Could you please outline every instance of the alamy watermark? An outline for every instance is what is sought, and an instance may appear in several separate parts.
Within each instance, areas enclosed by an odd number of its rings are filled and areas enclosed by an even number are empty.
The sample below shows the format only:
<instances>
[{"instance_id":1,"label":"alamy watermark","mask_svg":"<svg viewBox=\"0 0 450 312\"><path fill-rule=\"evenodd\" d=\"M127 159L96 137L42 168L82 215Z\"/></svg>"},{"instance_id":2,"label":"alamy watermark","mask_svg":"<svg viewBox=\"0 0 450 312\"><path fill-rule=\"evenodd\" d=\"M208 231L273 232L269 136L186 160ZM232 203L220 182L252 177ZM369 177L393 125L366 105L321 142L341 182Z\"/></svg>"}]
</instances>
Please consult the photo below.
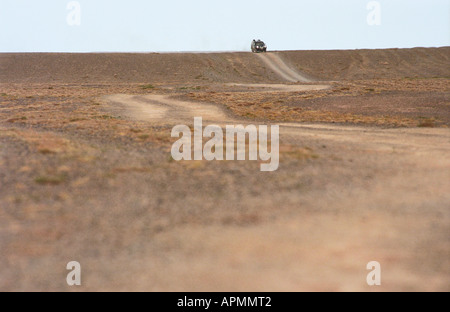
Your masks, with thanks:
<instances>
[{"instance_id":1,"label":"alamy watermark","mask_svg":"<svg viewBox=\"0 0 450 312\"><path fill-rule=\"evenodd\" d=\"M366 8L370 11L367 16L367 24L370 26L380 26L381 24L381 5L379 1L370 1L369 3L368 1Z\"/></svg>"},{"instance_id":2,"label":"alamy watermark","mask_svg":"<svg viewBox=\"0 0 450 312\"><path fill-rule=\"evenodd\" d=\"M248 125L244 127L243 125L226 125L225 132L219 125L208 125L203 130L202 117L194 117L194 131L193 136L190 128L186 125L178 125L172 128L171 136L180 138L172 145L171 152L172 158L177 161L184 160L192 160L192 140L193 142L193 159L210 161L215 160L235 160L235 155L237 160L246 160L248 150L248 160L255 161L259 160L266 163L261 163L260 168L261 171L274 171L278 169L279 163L279 125L270 125L270 139L267 125ZM203 146L203 138L209 138L209 139ZM224 137L226 146L224 147ZM268 147L270 142L270 152ZM246 144L248 136L248 145Z\"/></svg>"},{"instance_id":3,"label":"alamy watermark","mask_svg":"<svg viewBox=\"0 0 450 312\"><path fill-rule=\"evenodd\" d=\"M72 261L68 263L67 262L66 269L71 271L67 274L66 281L69 286L80 286L81 284L81 266L79 262L75 261Z\"/></svg>"},{"instance_id":4,"label":"alamy watermark","mask_svg":"<svg viewBox=\"0 0 450 312\"><path fill-rule=\"evenodd\" d=\"M67 15L66 19L67 25L72 26L80 26L81 24L81 6L79 2L77 1L70 1L69 3L68 1L66 8L69 12Z\"/></svg>"},{"instance_id":5,"label":"alamy watermark","mask_svg":"<svg viewBox=\"0 0 450 312\"><path fill-rule=\"evenodd\" d=\"M371 270L368 274L366 278L366 281L369 286L380 286L381 284L381 266L379 262L375 261L372 261L367 264L366 268L367 270Z\"/></svg>"}]
</instances>

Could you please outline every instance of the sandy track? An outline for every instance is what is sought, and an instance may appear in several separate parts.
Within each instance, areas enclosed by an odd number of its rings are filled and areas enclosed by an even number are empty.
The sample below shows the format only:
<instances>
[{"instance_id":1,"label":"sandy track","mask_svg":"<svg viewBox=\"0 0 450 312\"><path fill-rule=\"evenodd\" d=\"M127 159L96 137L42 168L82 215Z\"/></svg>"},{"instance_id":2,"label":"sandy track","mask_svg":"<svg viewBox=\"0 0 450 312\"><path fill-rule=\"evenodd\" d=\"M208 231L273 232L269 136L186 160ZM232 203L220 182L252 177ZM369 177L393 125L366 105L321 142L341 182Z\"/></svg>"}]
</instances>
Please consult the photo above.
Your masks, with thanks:
<instances>
[{"instance_id":1,"label":"sandy track","mask_svg":"<svg viewBox=\"0 0 450 312\"><path fill-rule=\"evenodd\" d=\"M195 117L201 117L205 120L210 121L236 121L236 118L231 117L221 108L216 105L190 101L190 102L174 99L167 95L135 95L117 94L104 97L103 100L110 104L109 107L116 113L136 120L151 121L157 123L170 123L174 124L182 120L192 119ZM296 85L274 84L249 84L229 83L228 86L243 87L247 88L247 92L297 92L314 91L328 89L330 85Z\"/></svg>"},{"instance_id":2,"label":"sandy track","mask_svg":"<svg viewBox=\"0 0 450 312\"><path fill-rule=\"evenodd\" d=\"M302 85L294 84L296 85L278 84L245 84L231 83L227 85L239 87L245 87L249 89L248 91L269 92L297 92L314 91L325 90L331 87L328 85Z\"/></svg>"},{"instance_id":3,"label":"sandy track","mask_svg":"<svg viewBox=\"0 0 450 312\"><path fill-rule=\"evenodd\" d=\"M263 60L263 62L267 65L281 77L287 81L292 82L311 82L311 80L304 76L299 73L287 65L277 54L273 53L266 53L257 55Z\"/></svg>"},{"instance_id":4,"label":"sandy track","mask_svg":"<svg viewBox=\"0 0 450 312\"><path fill-rule=\"evenodd\" d=\"M283 130L282 134L307 136L344 143L355 143L367 146L373 150L388 151L394 152L406 148L410 149L414 152L425 151L439 151L443 153L450 153L450 132L448 129L426 128L398 129L391 129L369 128L354 126L345 126L310 124L281 123L280 126Z\"/></svg>"},{"instance_id":5,"label":"sandy track","mask_svg":"<svg viewBox=\"0 0 450 312\"><path fill-rule=\"evenodd\" d=\"M446 129L420 128L408 129L385 129L354 126L327 125L319 124L280 123L281 135L295 137L311 137L324 140L343 143L354 143L363 145L372 150L391 151L399 150L406 148L416 151L422 150L427 151L438 151L450 154L450 131ZM118 94L105 97L102 99L107 102L114 113L136 120L147 121L157 124L175 125L181 123L192 123L194 117L202 117L205 122L209 121L222 126L226 124L249 124L247 122L229 115L220 107L216 105L197 102L174 99L167 95L146 95L142 96ZM272 88L280 90L291 90L323 88L328 86L276 85ZM271 91L272 85L248 85L257 88L267 88Z\"/></svg>"},{"instance_id":6,"label":"sandy track","mask_svg":"<svg viewBox=\"0 0 450 312\"><path fill-rule=\"evenodd\" d=\"M210 104L199 103L193 102L189 102L173 99L166 95L151 95L141 96L120 94L118 95L112 95L104 97L105 101L110 103L111 108L113 112L136 120L147 121L160 124L175 124L179 122L188 120L192 121L194 117L201 117L205 120L212 121L223 121L227 120L227 115L222 109L217 106Z\"/></svg>"}]
</instances>

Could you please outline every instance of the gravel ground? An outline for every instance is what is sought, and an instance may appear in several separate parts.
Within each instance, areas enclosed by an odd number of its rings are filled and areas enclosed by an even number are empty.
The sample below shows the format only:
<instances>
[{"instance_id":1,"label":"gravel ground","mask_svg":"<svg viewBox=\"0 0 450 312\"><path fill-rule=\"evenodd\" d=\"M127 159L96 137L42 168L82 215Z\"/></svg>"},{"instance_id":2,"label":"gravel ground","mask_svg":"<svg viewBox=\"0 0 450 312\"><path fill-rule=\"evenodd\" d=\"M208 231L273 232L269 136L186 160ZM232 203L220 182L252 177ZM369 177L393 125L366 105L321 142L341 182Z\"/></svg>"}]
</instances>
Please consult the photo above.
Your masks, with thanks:
<instances>
[{"instance_id":1,"label":"gravel ground","mask_svg":"<svg viewBox=\"0 0 450 312\"><path fill-rule=\"evenodd\" d=\"M279 56L288 64L330 86L326 89L282 92L244 84L279 84L284 82L257 58L247 53L202 54L90 55L4 54L0 56L0 290L81 291L117 290L180 291L321 291L449 291L450 168L449 93L448 48L432 49L357 51L279 52ZM173 161L170 156L172 126L181 119L189 125L191 116L199 111L211 114L217 123L280 124L280 168L274 172L261 172L258 161ZM66 283L66 264L74 259L82 265L82 287L69 287ZM374 260L380 262L382 269L382 286L370 288L366 283L366 263ZM142 102L156 106L167 105L171 114L155 116ZM386 55L397 62L388 70L372 71L374 64L383 63ZM319 63L324 56L343 64ZM426 60L415 67L410 66L417 58ZM140 104L133 107L130 97ZM320 65L329 68L321 72Z\"/></svg>"}]
</instances>

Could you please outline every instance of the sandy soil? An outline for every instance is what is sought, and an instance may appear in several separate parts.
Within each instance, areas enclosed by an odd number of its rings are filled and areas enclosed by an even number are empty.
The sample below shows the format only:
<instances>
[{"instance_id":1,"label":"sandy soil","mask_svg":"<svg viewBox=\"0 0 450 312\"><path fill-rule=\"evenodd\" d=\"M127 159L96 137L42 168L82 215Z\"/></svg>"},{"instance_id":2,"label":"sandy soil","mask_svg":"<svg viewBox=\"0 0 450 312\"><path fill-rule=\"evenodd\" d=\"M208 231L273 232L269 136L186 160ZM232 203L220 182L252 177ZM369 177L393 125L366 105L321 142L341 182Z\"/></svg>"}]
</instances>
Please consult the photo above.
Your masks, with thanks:
<instances>
[{"instance_id":1,"label":"sandy soil","mask_svg":"<svg viewBox=\"0 0 450 312\"><path fill-rule=\"evenodd\" d=\"M294 73L328 81L294 85L257 56L249 53L223 54L78 55L14 54L0 55L0 276L0 290L135 290L320 291L416 291L449 290L450 168L449 93L448 48L434 49L355 51L280 52L276 54ZM259 172L259 162L241 161L173 161L170 156L172 126L181 122L191 125L194 115L219 124L280 124L280 169L271 173ZM83 271L81 288L69 288L65 282L67 261L80 261ZM382 286L373 288L366 285L366 264L374 259L382 265ZM384 59L389 57L391 69L385 70Z\"/></svg>"}]
</instances>

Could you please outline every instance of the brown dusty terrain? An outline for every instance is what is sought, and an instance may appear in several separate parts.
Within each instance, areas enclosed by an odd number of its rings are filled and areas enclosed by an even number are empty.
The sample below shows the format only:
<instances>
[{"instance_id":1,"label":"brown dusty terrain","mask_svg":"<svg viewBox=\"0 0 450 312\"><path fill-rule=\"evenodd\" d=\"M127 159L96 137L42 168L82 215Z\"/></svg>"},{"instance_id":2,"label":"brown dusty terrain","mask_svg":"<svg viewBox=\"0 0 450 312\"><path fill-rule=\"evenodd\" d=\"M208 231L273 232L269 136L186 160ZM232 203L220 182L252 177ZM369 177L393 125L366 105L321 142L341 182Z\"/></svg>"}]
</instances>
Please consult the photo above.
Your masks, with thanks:
<instances>
[{"instance_id":1,"label":"brown dusty terrain","mask_svg":"<svg viewBox=\"0 0 450 312\"><path fill-rule=\"evenodd\" d=\"M44 290L295 291L327 290L336 291L449 291L450 214L450 48L433 49L275 52L265 56L247 53L173 54L0 54L0 290ZM274 172L259 172L259 161L173 161L170 155L172 126L180 123L191 125L195 116L202 116L205 124L280 124L280 168ZM82 264L82 286L73 289L66 285L66 264L74 259ZM382 285L374 288L366 285L366 263L374 260L380 262L382 269Z\"/></svg>"}]
</instances>

